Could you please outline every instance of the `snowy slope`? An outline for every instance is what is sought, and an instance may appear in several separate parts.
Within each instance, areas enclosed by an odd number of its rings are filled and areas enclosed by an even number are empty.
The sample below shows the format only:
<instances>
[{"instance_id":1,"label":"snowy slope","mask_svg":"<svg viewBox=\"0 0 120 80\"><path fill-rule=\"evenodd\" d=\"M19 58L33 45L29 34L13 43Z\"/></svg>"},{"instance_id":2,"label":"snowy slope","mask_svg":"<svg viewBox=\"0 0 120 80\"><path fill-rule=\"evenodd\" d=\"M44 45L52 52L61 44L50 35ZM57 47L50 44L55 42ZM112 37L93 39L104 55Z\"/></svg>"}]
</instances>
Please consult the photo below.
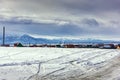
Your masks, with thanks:
<instances>
[{"instance_id":1,"label":"snowy slope","mask_svg":"<svg viewBox=\"0 0 120 80\"><path fill-rule=\"evenodd\" d=\"M120 51L119 50L111 49L86 49L82 48L78 49L60 48L11 48L7 48L1 47L0 50L0 80L35 80L35 78L43 78L47 80L54 80L53 78L55 78L55 80L60 80L60 79L64 78L64 79L69 77L72 76L72 77L81 75L86 74L92 71L96 71L108 63L108 61L117 56L118 56Z\"/></svg>"}]
</instances>

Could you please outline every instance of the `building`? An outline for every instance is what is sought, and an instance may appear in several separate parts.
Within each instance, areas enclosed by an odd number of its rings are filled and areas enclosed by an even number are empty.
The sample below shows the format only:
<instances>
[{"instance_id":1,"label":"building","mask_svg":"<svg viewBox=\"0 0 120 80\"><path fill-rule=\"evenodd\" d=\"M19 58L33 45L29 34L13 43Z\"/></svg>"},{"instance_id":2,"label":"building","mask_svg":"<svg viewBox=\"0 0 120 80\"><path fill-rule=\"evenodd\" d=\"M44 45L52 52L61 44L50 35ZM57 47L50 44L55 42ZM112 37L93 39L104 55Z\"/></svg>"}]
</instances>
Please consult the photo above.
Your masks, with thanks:
<instances>
[{"instance_id":1,"label":"building","mask_svg":"<svg viewBox=\"0 0 120 80\"><path fill-rule=\"evenodd\" d=\"M71 44L66 44L65 43L64 48L75 48L75 45Z\"/></svg>"},{"instance_id":2,"label":"building","mask_svg":"<svg viewBox=\"0 0 120 80\"><path fill-rule=\"evenodd\" d=\"M115 44L104 44L100 46L99 47L99 48L104 49L115 49L117 48L113 45Z\"/></svg>"},{"instance_id":3,"label":"building","mask_svg":"<svg viewBox=\"0 0 120 80\"><path fill-rule=\"evenodd\" d=\"M14 43L14 47L25 47L20 43Z\"/></svg>"}]
</instances>

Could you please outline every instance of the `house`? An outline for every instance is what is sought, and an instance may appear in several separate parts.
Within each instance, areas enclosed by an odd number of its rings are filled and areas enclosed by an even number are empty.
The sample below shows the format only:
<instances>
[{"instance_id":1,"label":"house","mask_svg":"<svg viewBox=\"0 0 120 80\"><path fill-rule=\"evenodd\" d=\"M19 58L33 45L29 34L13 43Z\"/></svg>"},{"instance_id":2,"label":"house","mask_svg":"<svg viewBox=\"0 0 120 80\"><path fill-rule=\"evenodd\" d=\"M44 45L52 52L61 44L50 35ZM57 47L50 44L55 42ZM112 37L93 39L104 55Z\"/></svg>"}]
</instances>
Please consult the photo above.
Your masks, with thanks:
<instances>
[{"instance_id":1,"label":"house","mask_svg":"<svg viewBox=\"0 0 120 80\"><path fill-rule=\"evenodd\" d=\"M56 45L47 45L47 47L56 47Z\"/></svg>"},{"instance_id":2,"label":"house","mask_svg":"<svg viewBox=\"0 0 120 80\"><path fill-rule=\"evenodd\" d=\"M39 47L35 44L31 45L28 47Z\"/></svg>"},{"instance_id":3,"label":"house","mask_svg":"<svg viewBox=\"0 0 120 80\"><path fill-rule=\"evenodd\" d=\"M120 44L118 44L117 47L117 49L120 49Z\"/></svg>"},{"instance_id":4,"label":"house","mask_svg":"<svg viewBox=\"0 0 120 80\"><path fill-rule=\"evenodd\" d=\"M56 47L59 48L64 48L64 46L60 44L57 44Z\"/></svg>"},{"instance_id":5,"label":"house","mask_svg":"<svg viewBox=\"0 0 120 80\"><path fill-rule=\"evenodd\" d=\"M99 46L99 48L104 49L113 49L117 48L113 45L115 44L106 44Z\"/></svg>"},{"instance_id":6,"label":"house","mask_svg":"<svg viewBox=\"0 0 120 80\"><path fill-rule=\"evenodd\" d=\"M8 44L5 44L0 46L9 47L11 46Z\"/></svg>"},{"instance_id":7,"label":"house","mask_svg":"<svg viewBox=\"0 0 120 80\"><path fill-rule=\"evenodd\" d=\"M14 47L22 47L24 46L20 43L14 43Z\"/></svg>"},{"instance_id":8,"label":"house","mask_svg":"<svg viewBox=\"0 0 120 80\"><path fill-rule=\"evenodd\" d=\"M76 47L74 48L80 48L80 45L78 44L73 45Z\"/></svg>"},{"instance_id":9,"label":"house","mask_svg":"<svg viewBox=\"0 0 120 80\"><path fill-rule=\"evenodd\" d=\"M75 48L75 45L71 44L66 44L65 43L64 48Z\"/></svg>"}]
</instances>

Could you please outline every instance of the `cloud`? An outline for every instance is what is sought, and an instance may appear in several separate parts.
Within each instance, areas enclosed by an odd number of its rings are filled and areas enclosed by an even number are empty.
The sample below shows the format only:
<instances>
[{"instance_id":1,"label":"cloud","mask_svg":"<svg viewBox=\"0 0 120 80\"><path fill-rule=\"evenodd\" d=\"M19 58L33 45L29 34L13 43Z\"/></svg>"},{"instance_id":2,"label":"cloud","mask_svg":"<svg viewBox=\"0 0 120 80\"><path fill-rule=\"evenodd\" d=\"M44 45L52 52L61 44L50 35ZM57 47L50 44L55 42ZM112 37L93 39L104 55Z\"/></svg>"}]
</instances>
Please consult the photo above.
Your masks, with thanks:
<instances>
[{"instance_id":1,"label":"cloud","mask_svg":"<svg viewBox=\"0 0 120 80\"><path fill-rule=\"evenodd\" d=\"M1 0L0 7L0 15L5 17L6 18L17 17L24 18L28 18L37 21L43 21L43 20L47 22L49 20L58 19L65 20L69 20L73 22L74 21L78 21L84 18L95 18L104 20L104 21L109 19L113 19L111 16L111 15L115 17L113 18L116 19L118 19L120 10L119 9L120 5L120 1L118 0L86 0Z\"/></svg>"},{"instance_id":2,"label":"cloud","mask_svg":"<svg viewBox=\"0 0 120 80\"><path fill-rule=\"evenodd\" d=\"M37 34L44 35L63 36L71 35L76 36L82 36L82 35L86 36L90 35L92 36L96 35L109 36L119 36L120 16L119 17L120 9L120 0L0 0L0 26L6 26L8 30L8 32L17 32L24 33Z\"/></svg>"},{"instance_id":3,"label":"cloud","mask_svg":"<svg viewBox=\"0 0 120 80\"><path fill-rule=\"evenodd\" d=\"M95 27L99 27L100 23L99 25L99 21L98 23L95 19L86 19L88 18L84 19L81 21L81 24L83 24L83 26Z\"/></svg>"},{"instance_id":4,"label":"cloud","mask_svg":"<svg viewBox=\"0 0 120 80\"><path fill-rule=\"evenodd\" d=\"M118 0L60 0L61 4L62 4L67 8L74 10L76 10L84 12L98 12L102 13L103 11L107 11L105 12L110 11L117 11L115 10L120 11L119 9L120 5L120 1Z\"/></svg>"},{"instance_id":5,"label":"cloud","mask_svg":"<svg viewBox=\"0 0 120 80\"><path fill-rule=\"evenodd\" d=\"M11 30L11 33L16 32L26 33L33 34L45 35L56 36L78 36L93 35L93 36L101 34L102 35L110 35L114 34L113 35L118 33L119 31L118 26L117 28L115 27L107 26L98 22L97 20L93 19L85 19L81 20L80 24L78 25L71 22L67 23L68 24L59 25L57 24L58 22L56 24L54 23L44 23L36 22L29 20L20 20L16 18L15 18L8 20L4 21L0 21L1 24L2 22L3 26L6 26L6 28L8 31L9 33ZM118 31L115 30L118 29Z\"/></svg>"}]
</instances>

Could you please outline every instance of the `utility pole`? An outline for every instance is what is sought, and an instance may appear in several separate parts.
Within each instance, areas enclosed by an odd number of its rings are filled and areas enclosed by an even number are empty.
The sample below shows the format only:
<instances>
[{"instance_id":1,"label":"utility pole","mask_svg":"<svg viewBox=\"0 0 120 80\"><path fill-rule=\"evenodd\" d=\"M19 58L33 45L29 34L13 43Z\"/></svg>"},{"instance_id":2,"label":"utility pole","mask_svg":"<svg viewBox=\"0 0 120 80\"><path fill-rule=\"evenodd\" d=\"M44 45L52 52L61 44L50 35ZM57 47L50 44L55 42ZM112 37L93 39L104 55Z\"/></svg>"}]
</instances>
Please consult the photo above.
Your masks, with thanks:
<instances>
[{"instance_id":1,"label":"utility pole","mask_svg":"<svg viewBox=\"0 0 120 80\"><path fill-rule=\"evenodd\" d=\"M3 47L5 44L5 27L3 27Z\"/></svg>"}]
</instances>

